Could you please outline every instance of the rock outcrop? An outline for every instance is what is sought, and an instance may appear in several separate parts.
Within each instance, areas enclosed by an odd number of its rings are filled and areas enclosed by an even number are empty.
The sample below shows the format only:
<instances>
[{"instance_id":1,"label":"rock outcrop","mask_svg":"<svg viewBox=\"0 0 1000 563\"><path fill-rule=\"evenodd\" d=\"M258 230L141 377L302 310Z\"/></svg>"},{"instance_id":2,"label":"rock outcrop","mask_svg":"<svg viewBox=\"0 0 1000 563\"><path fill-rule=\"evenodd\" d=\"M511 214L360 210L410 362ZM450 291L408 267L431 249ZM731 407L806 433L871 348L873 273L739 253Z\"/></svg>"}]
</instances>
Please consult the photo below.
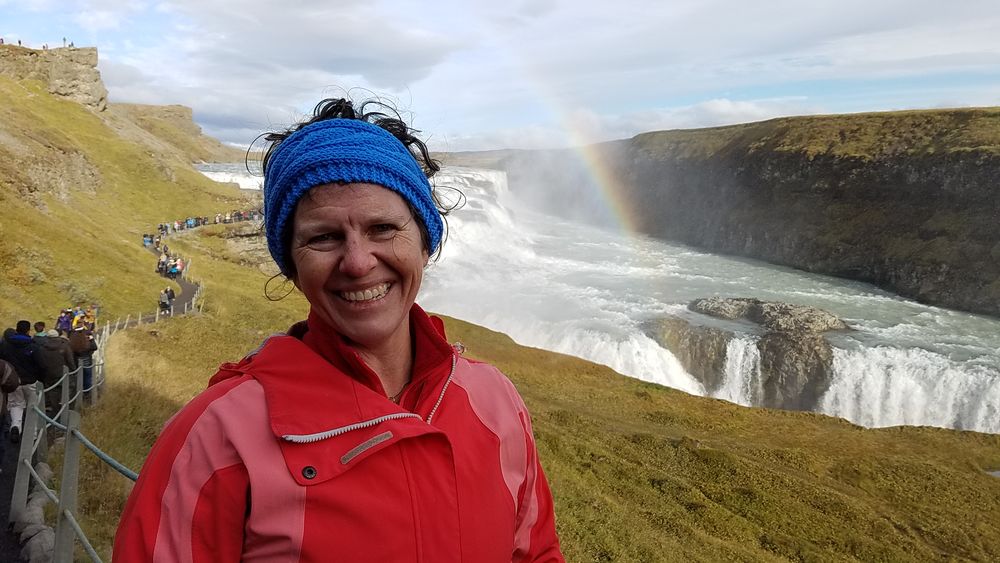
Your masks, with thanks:
<instances>
[{"instance_id":1,"label":"rock outcrop","mask_svg":"<svg viewBox=\"0 0 1000 563\"><path fill-rule=\"evenodd\" d=\"M780 302L767 302L752 298L712 298L694 300L689 306L690 310L715 317L729 320L744 319L760 325L769 332L804 333L818 333L834 330L842 330L850 327L835 315L813 307L796 305Z\"/></svg>"},{"instance_id":2,"label":"rock outcrop","mask_svg":"<svg viewBox=\"0 0 1000 563\"><path fill-rule=\"evenodd\" d=\"M96 48L60 48L40 50L4 44L0 49L0 74L19 80L35 80L44 83L50 93L72 100L101 112L106 108L108 93L97 69L98 53Z\"/></svg>"},{"instance_id":3,"label":"rock outcrop","mask_svg":"<svg viewBox=\"0 0 1000 563\"><path fill-rule=\"evenodd\" d=\"M818 400L827 389L832 377L832 349L822 334L827 331L850 329L843 321L834 315L816 308L748 298L707 298L693 301L688 307L692 311L730 321L747 321L755 324L762 333L756 343L760 358L759 365L762 386L757 406L795 410L814 410ZM714 394L723 384L728 346L736 332L721 328L694 324L681 318L667 318L659 322L654 333L657 340L674 354L689 373L702 382L709 394Z\"/></svg>"}]
</instances>

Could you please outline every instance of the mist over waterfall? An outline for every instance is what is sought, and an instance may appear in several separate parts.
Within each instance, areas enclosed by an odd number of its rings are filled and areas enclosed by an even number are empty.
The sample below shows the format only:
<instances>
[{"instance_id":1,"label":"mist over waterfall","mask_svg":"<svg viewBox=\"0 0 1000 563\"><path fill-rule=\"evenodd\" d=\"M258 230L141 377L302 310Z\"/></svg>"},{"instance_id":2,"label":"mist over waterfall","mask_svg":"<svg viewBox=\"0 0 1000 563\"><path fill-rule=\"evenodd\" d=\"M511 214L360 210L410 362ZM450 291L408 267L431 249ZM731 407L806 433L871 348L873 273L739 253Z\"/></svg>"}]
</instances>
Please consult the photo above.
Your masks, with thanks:
<instances>
[{"instance_id":1,"label":"mist over waterfall","mask_svg":"<svg viewBox=\"0 0 1000 563\"><path fill-rule=\"evenodd\" d=\"M801 272L760 262L714 255L569 219L539 212L539 197L524 202L521 190L511 190L504 172L447 167L434 178L444 197L457 196L446 188L457 188L468 198L465 206L448 216L448 236L441 258L428 267L418 300L425 309L463 319L506 333L519 343L577 356L611 367L622 374L700 395L709 394L702 383L686 371L674 355L650 336L648 327L667 316L705 323L706 318L687 310L689 301L710 296L747 297L817 307L839 316L855 330L826 334L833 349L833 374L826 391L818 400L818 410L865 426L926 425L1000 433L1000 320L918 304L863 283ZM760 405L763 395L758 327L734 323L737 336L728 341L721 382L710 395L744 405ZM583 203L587 215L600 216L591 197Z\"/></svg>"}]
</instances>

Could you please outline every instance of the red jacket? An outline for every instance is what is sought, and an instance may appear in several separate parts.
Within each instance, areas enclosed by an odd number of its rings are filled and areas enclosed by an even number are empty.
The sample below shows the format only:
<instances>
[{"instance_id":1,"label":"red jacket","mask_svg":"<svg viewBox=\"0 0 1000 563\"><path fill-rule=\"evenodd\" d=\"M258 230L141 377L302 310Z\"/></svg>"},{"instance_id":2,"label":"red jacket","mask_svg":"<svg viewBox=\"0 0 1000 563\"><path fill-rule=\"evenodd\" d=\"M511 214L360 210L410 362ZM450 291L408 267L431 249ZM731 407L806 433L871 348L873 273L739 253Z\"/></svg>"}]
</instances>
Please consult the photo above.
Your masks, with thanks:
<instances>
[{"instance_id":1,"label":"red jacket","mask_svg":"<svg viewBox=\"0 0 1000 563\"><path fill-rule=\"evenodd\" d=\"M415 305L410 315L416 351L411 382L397 406L386 398L375 374L336 336L312 315L305 336L279 336L268 339L259 351L236 364L223 364L207 389L170 420L148 456L128 501L115 538L114 560L122 563L161 562L299 561L452 562L562 561L555 529L551 495L537 458L528 412L512 384L496 368L459 357L444 338L439 325Z\"/></svg>"}]
</instances>

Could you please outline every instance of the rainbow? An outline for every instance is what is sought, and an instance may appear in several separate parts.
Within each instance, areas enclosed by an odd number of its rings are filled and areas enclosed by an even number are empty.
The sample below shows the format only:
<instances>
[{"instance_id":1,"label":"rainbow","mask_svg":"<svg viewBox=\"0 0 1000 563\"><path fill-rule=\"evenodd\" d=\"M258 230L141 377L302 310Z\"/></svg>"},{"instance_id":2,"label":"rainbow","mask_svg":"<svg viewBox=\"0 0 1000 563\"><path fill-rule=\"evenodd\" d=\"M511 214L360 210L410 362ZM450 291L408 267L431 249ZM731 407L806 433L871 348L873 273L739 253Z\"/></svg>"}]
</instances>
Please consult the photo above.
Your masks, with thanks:
<instances>
[{"instance_id":1,"label":"rainbow","mask_svg":"<svg viewBox=\"0 0 1000 563\"><path fill-rule=\"evenodd\" d=\"M593 140L595 136L583 125L581 120L565 109L566 104L547 88L541 80L531 75L532 81L542 99L548 102L547 107L557 119L559 126L566 134L570 141L569 149L576 155L601 193L603 199L614 217L621 233L630 234L639 232L638 223L634 220L631 205L624 199L626 193L616 172L601 152L598 144ZM528 70L529 75L536 74Z\"/></svg>"}]
</instances>

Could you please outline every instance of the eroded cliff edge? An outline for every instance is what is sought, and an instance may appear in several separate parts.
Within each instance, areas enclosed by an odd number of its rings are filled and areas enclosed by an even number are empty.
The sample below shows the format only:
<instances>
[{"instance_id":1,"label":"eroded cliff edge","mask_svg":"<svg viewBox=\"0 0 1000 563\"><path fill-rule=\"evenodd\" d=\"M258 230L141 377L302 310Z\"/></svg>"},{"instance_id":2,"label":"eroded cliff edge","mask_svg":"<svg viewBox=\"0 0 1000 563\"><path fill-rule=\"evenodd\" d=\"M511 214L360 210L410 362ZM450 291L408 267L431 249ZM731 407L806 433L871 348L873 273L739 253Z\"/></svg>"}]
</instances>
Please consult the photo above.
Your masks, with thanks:
<instances>
[{"instance_id":1,"label":"eroded cliff edge","mask_svg":"<svg viewBox=\"0 0 1000 563\"><path fill-rule=\"evenodd\" d=\"M925 303L1000 316L1000 107L785 118L738 126L646 133L627 140L588 147L583 157L579 151L497 151L490 153L449 155L449 162L493 166L507 171L512 192L550 194L539 205L585 199L581 185L593 179L595 169L602 171L604 192L609 192L638 231L715 252L751 257L800 269L868 282Z\"/></svg>"}]
</instances>

